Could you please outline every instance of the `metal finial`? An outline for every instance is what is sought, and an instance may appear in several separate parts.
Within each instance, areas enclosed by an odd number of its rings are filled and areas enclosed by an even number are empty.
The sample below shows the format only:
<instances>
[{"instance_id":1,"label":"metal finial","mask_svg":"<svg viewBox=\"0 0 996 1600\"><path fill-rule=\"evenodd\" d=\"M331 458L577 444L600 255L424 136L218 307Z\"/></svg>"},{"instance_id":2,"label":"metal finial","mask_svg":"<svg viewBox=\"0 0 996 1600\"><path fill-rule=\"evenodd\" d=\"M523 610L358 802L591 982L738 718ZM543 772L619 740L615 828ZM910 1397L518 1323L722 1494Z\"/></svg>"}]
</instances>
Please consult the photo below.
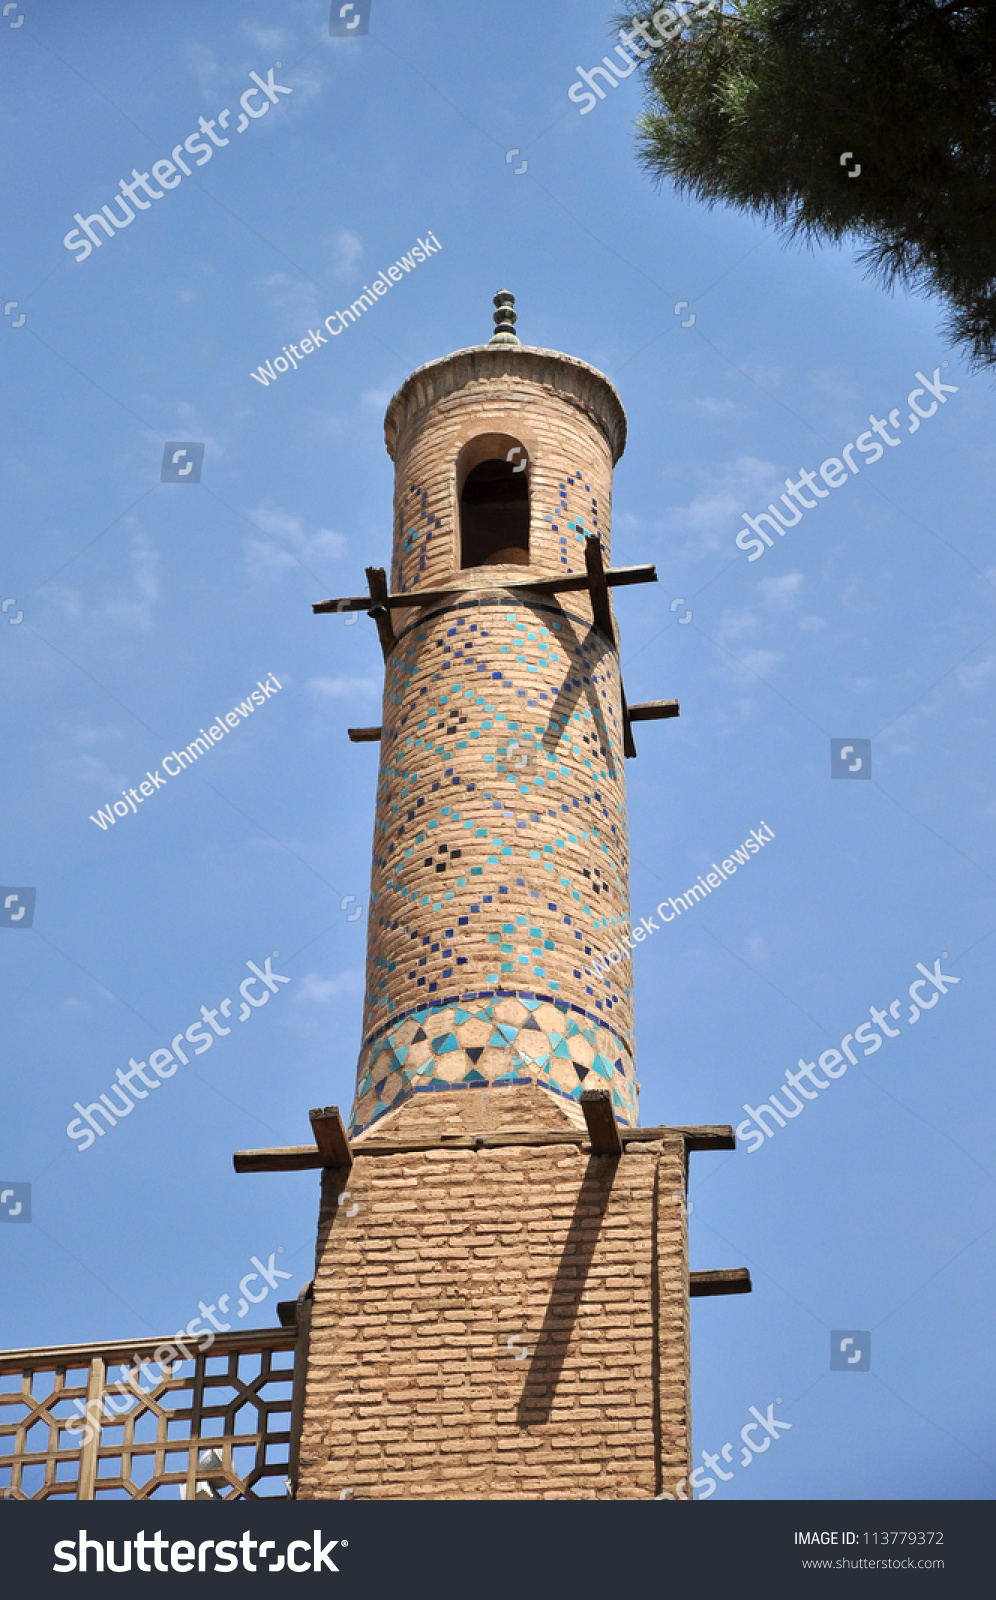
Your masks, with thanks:
<instances>
[{"instance_id":1,"label":"metal finial","mask_svg":"<svg viewBox=\"0 0 996 1600\"><path fill-rule=\"evenodd\" d=\"M510 291L501 290L492 299L496 308L494 315L495 330L489 344L521 345L521 341L515 332L516 314L514 310L515 297Z\"/></svg>"}]
</instances>

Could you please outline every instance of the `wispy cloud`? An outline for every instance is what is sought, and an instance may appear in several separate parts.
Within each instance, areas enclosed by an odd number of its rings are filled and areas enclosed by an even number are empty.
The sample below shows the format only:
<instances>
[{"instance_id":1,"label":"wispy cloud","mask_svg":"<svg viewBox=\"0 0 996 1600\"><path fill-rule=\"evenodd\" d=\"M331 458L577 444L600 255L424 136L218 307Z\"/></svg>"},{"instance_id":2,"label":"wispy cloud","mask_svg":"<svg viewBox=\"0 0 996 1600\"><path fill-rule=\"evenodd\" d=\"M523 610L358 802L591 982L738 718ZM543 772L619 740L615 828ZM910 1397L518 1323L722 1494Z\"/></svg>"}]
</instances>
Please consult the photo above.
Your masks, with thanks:
<instances>
[{"instance_id":1,"label":"wispy cloud","mask_svg":"<svg viewBox=\"0 0 996 1600\"><path fill-rule=\"evenodd\" d=\"M197 83L201 91L206 94L215 90L218 84L219 70L216 58L210 48L201 42L192 42L187 47L187 55L190 73Z\"/></svg>"},{"instance_id":2,"label":"wispy cloud","mask_svg":"<svg viewBox=\"0 0 996 1600\"><path fill-rule=\"evenodd\" d=\"M243 31L259 49L271 56L275 56L277 52L281 52L294 41L294 36L288 31L278 27L263 26L247 18L241 25Z\"/></svg>"},{"instance_id":3,"label":"wispy cloud","mask_svg":"<svg viewBox=\"0 0 996 1600\"><path fill-rule=\"evenodd\" d=\"M770 499L783 485L778 479L776 466L752 456L741 456L725 467L717 469L714 463L703 464L700 470L701 489L687 505L667 508L665 519L668 530L680 533L686 544L695 543L699 555L721 550L731 551L733 537L741 526L741 514Z\"/></svg>"},{"instance_id":4,"label":"wispy cloud","mask_svg":"<svg viewBox=\"0 0 996 1600\"><path fill-rule=\"evenodd\" d=\"M757 586L759 592L766 603L781 608L789 607L804 582L803 573L796 571L778 577L760 581Z\"/></svg>"},{"instance_id":5,"label":"wispy cloud","mask_svg":"<svg viewBox=\"0 0 996 1600\"><path fill-rule=\"evenodd\" d=\"M117 584L109 586L98 601L84 597L83 592L66 583L52 583L47 590L50 601L65 617L82 624L89 631L106 630L109 624L113 629L147 633L154 626L154 607L159 595L160 554L136 518L128 516L124 523L129 539L126 572Z\"/></svg>"},{"instance_id":6,"label":"wispy cloud","mask_svg":"<svg viewBox=\"0 0 996 1600\"><path fill-rule=\"evenodd\" d=\"M302 278L295 278L281 270L261 280L261 287L269 293L273 310L279 315L281 322L290 324L292 331L287 337L296 338L301 326L314 324L318 319L319 291L316 285Z\"/></svg>"},{"instance_id":7,"label":"wispy cloud","mask_svg":"<svg viewBox=\"0 0 996 1600\"><path fill-rule=\"evenodd\" d=\"M363 974L357 969L346 969L325 979L316 973L305 974L293 996L294 1003L327 1006L341 1000L361 997L363 992Z\"/></svg>"},{"instance_id":8,"label":"wispy cloud","mask_svg":"<svg viewBox=\"0 0 996 1600\"><path fill-rule=\"evenodd\" d=\"M271 577L299 565L308 566L314 562L342 560L348 548L348 542L344 536L330 529L318 528L312 533L307 532L301 519L273 505L264 504L244 513L265 537L248 536L245 542L246 566L252 577Z\"/></svg>"},{"instance_id":9,"label":"wispy cloud","mask_svg":"<svg viewBox=\"0 0 996 1600\"><path fill-rule=\"evenodd\" d=\"M339 676L314 678L307 681L306 687L322 698L341 699L357 696L380 696L382 692L382 685L380 681L373 678Z\"/></svg>"},{"instance_id":10,"label":"wispy cloud","mask_svg":"<svg viewBox=\"0 0 996 1600\"><path fill-rule=\"evenodd\" d=\"M363 252L363 245L358 236L349 230L343 229L326 241L326 247L329 251L333 271L337 277L345 278L350 276L361 259Z\"/></svg>"}]
</instances>

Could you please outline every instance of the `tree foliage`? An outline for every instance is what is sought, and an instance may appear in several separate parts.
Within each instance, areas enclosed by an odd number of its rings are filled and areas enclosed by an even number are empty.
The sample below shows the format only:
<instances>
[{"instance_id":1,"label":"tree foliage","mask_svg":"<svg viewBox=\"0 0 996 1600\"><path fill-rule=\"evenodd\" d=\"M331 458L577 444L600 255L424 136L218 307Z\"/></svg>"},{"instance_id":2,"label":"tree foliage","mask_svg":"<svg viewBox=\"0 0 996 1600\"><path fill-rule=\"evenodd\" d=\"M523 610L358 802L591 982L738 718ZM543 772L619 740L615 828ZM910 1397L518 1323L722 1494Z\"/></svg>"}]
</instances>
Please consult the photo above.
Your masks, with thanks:
<instances>
[{"instance_id":1,"label":"tree foliage","mask_svg":"<svg viewBox=\"0 0 996 1600\"><path fill-rule=\"evenodd\" d=\"M646 62L647 106L638 124L640 161L659 181L670 180L683 192L712 204L726 202L776 223L786 236L821 242L857 239L863 245L858 258L882 283L940 295L947 303L946 331L978 366L996 364L996 4L989 0L960 4L926 0L728 0L725 6L688 18L679 35Z\"/></svg>"}]
</instances>

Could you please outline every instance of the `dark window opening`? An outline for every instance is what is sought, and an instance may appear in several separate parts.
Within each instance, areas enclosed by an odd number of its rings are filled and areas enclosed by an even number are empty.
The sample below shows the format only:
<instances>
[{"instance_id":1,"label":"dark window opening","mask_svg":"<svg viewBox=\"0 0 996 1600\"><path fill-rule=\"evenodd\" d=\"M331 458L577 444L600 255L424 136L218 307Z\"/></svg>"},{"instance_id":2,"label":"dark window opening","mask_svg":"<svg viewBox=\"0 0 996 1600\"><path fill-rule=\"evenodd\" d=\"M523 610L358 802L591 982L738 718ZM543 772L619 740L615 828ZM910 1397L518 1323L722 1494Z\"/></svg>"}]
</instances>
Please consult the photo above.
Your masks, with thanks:
<instances>
[{"instance_id":1,"label":"dark window opening","mask_svg":"<svg viewBox=\"0 0 996 1600\"><path fill-rule=\"evenodd\" d=\"M509 563L525 565L529 563L529 498L526 471L516 472L513 462L498 459L482 461L470 471L464 482L460 498L461 568L469 568L488 564Z\"/></svg>"}]
</instances>

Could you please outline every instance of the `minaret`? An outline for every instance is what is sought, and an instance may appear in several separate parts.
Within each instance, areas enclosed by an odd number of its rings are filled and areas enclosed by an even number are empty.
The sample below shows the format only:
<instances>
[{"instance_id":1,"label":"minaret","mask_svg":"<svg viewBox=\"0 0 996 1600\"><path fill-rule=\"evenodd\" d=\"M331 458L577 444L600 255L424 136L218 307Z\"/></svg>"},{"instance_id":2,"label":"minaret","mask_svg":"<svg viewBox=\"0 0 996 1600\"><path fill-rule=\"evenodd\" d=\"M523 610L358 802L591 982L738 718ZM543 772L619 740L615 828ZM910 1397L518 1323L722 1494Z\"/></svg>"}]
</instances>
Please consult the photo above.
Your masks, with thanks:
<instances>
[{"instance_id":1,"label":"minaret","mask_svg":"<svg viewBox=\"0 0 996 1600\"><path fill-rule=\"evenodd\" d=\"M389 405L384 432L396 469L391 591L416 603L390 612L368 936L364 1029L351 1131L360 1134L418 1093L536 1083L574 1113L583 1085L606 1087L619 1122L638 1122L632 1023L632 971L626 943L629 903L622 690L610 607L596 622L585 557L609 566L612 470L625 442L625 417L616 391L600 373L572 357L523 347L516 334L513 296L498 293L492 342L431 363L413 373ZM574 578L573 592L553 585Z\"/></svg>"},{"instance_id":2,"label":"minaret","mask_svg":"<svg viewBox=\"0 0 996 1600\"><path fill-rule=\"evenodd\" d=\"M380 742L362 1045L348 1138L335 1108L311 1112L314 1146L237 1155L239 1171L324 1168L314 1284L299 1304L292 1478L299 1498L687 1498L690 1468L689 1295L749 1288L746 1272L688 1275L684 1201L689 1150L734 1147L729 1127L639 1129L633 1033L625 758L635 755L631 723L677 715L676 701L626 707L611 590L657 578L653 567L613 568L610 559L612 471L625 445L626 415L609 380L578 358L520 344L511 293L498 293L492 340L419 367L391 399L384 428L395 470L392 570L367 568L368 594L315 604L314 611L365 610L375 621L386 664L381 726L349 733L351 739Z\"/></svg>"}]
</instances>

